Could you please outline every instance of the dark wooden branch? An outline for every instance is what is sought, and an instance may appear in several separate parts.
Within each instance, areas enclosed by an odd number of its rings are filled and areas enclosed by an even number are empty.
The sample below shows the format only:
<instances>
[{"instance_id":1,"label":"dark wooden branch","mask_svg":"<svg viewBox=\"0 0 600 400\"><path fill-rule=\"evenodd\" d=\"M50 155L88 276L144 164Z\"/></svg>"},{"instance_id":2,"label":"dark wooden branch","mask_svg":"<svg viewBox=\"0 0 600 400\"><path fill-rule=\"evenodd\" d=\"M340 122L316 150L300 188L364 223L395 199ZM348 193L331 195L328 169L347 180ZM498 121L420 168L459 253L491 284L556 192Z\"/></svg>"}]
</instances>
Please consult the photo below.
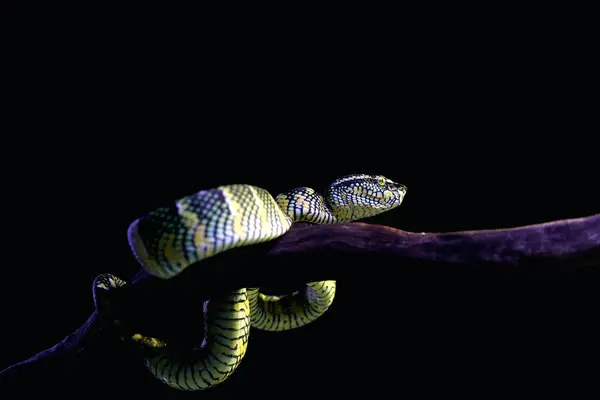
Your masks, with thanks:
<instances>
[{"instance_id":1,"label":"dark wooden branch","mask_svg":"<svg viewBox=\"0 0 600 400\"><path fill-rule=\"evenodd\" d=\"M448 262L454 264L492 264L504 266L513 266L533 258L541 260L560 261L565 267L583 255L596 254L588 259L594 263L600 263L600 214L584 218L564 220L508 229L486 230L443 233L413 233L385 226L362 223L352 223L333 225L304 226L291 232L283 237L268 254L271 256L328 251L339 252L357 252L369 254L390 254L408 261Z\"/></svg>"},{"instance_id":2,"label":"dark wooden branch","mask_svg":"<svg viewBox=\"0 0 600 400\"><path fill-rule=\"evenodd\" d=\"M115 362L125 371L133 365L139 366L139 357L133 358L139 354L131 344L120 341L120 332L112 325L103 321L97 313L93 312L80 328L67 336L54 346L9 367L0 372L0 396L8 396L5 398L20 398L35 392L51 393L56 391L64 395L71 390L75 393L80 393L82 387L93 387L107 375L113 384L118 384L119 372L113 371ZM126 373L136 375L136 368ZM137 375L143 377L144 373Z\"/></svg>"},{"instance_id":3,"label":"dark wooden branch","mask_svg":"<svg viewBox=\"0 0 600 400\"><path fill-rule=\"evenodd\" d=\"M545 263L555 271L567 271L582 265L600 265L600 214L586 218L572 219L508 229L486 230L443 233L418 233L408 232L384 226L361 223L352 223L336 225L324 225L295 229L280 240L268 254L269 257L326 252L338 254L349 253L364 255L390 255L397 258L398 262L441 263L455 265L478 265L512 270L525 267L534 263ZM546 274L546 270L539 270L539 274ZM343 272L331 270L332 274Z\"/></svg>"},{"instance_id":4,"label":"dark wooden branch","mask_svg":"<svg viewBox=\"0 0 600 400\"><path fill-rule=\"evenodd\" d=\"M197 303L226 290L234 288L307 282L317 280L380 277L395 279L393 275L409 269L443 271L450 274L461 269L504 274L517 273L540 279L552 279L586 266L600 267L600 214L583 218L571 219L509 229L440 233L412 233L384 226L361 223L350 223L335 225L312 225L296 224L284 237L270 243L233 250L204 261L199 265L193 266L173 280L165 281L140 273L115 298L124 319L140 326L151 321L155 324L169 325L177 332L179 316L171 313L174 304L187 304L191 307L199 307L193 302L182 302L183 297L193 297ZM71 361L84 348L99 346L103 336L101 326L94 314L80 329L55 346L25 361L2 371L1 378L14 380L20 378L33 382L48 370L63 371L65 359ZM161 326L145 326L151 331Z\"/></svg>"},{"instance_id":5,"label":"dark wooden branch","mask_svg":"<svg viewBox=\"0 0 600 400\"><path fill-rule=\"evenodd\" d=\"M4 390L12 386L21 385L27 380L30 379L43 385L50 384L53 378L43 379L46 377L51 377L68 376L75 364L77 359L84 353L85 349L101 347L102 343L101 333L102 328L97 314L94 312L80 328L66 337L54 346L39 353L23 361L13 365L0 372L0 386Z\"/></svg>"}]
</instances>

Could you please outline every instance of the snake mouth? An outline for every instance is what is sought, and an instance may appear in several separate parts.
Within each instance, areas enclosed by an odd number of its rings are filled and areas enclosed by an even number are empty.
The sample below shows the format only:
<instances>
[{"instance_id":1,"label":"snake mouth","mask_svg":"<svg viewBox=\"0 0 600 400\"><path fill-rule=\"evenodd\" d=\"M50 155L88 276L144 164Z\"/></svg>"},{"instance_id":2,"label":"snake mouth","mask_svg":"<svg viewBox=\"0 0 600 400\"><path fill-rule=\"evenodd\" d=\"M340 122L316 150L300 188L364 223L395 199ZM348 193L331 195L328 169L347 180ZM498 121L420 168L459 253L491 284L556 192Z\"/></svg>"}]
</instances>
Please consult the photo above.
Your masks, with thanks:
<instances>
[{"instance_id":1,"label":"snake mouth","mask_svg":"<svg viewBox=\"0 0 600 400\"><path fill-rule=\"evenodd\" d=\"M400 188L396 190L387 190L380 192L375 193L375 194L368 196L370 198L378 204L384 207L396 206L401 204L406 194L406 191ZM377 206L374 204L372 205L375 207Z\"/></svg>"}]
</instances>

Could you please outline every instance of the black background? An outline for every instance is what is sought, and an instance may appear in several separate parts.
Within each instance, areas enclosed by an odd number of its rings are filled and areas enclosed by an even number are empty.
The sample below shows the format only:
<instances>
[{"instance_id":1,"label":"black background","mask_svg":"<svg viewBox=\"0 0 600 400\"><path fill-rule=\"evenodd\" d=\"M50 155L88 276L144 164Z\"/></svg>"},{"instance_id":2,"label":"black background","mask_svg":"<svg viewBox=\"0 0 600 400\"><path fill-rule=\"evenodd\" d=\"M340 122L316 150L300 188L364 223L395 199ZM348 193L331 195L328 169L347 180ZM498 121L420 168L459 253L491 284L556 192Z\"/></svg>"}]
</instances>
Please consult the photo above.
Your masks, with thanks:
<instances>
[{"instance_id":1,"label":"black background","mask_svg":"<svg viewBox=\"0 0 600 400\"><path fill-rule=\"evenodd\" d=\"M128 250L125 231L131 221L163 203L204 188L230 183L252 183L275 193L299 185L321 190L337 176L356 172L383 174L409 187L403 206L369 221L416 232L503 228L600 213L598 182L597 76L585 41L585 24L574 24L567 39L560 22L534 28L526 21L472 20L470 27L445 19L443 12L419 14L419 24L407 14L389 10L350 18L339 10L252 11L188 10L171 5L150 6L146 4L9 2L3 9L7 43L3 52L11 71L3 78L8 91L3 142L4 244L2 304L2 368L53 345L82 324L93 309L90 285L96 274L110 271L128 280L139 268ZM487 394L524 385L533 389L591 382L598 370L597 317L599 273L592 268L569 275L557 283L446 277L425 277L413 284L397 282L382 272L404 266L352 265L357 274L339 283L339 293L330 312L302 330L274 335L253 331L247 357L236 374L220 387L201 395L329 396L350 390L372 395L467 391ZM170 393L158 385L127 388L162 398Z\"/></svg>"}]
</instances>

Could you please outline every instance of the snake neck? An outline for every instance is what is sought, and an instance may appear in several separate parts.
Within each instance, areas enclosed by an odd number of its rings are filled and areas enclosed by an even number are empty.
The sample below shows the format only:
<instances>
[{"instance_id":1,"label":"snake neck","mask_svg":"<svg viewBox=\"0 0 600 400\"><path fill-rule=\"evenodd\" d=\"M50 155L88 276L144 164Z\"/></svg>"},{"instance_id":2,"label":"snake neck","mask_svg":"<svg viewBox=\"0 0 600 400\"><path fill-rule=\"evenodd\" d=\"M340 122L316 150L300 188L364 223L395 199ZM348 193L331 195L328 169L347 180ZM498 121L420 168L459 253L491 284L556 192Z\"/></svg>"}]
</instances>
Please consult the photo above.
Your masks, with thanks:
<instances>
[{"instance_id":1,"label":"snake neck","mask_svg":"<svg viewBox=\"0 0 600 400\"><path fill-rule=\"evenodd\" d=\"M276 201L280 208L291 218L292 222L305 222L319 224L334 224L353 221L368 217L378 213L372 203L366 204L361 204L349 198L343 191L330 189L326 198L313 189L308 187L299 187L287 191L280 194L276 197Z\"/></svg>"},{"instance_id":2,"label":"snake neck","mask_svg":"<svg viewBox=\"0 0 600 400\"><path fill-rule=\"evenodd\" d=\"M306 187L298 187L279 194L275 199L280 208L290 217L293 222L305 222L319 224L333 224L343 222L335 215L330 206L324 197L313 189Z\"/></svg>"}]
</instances>

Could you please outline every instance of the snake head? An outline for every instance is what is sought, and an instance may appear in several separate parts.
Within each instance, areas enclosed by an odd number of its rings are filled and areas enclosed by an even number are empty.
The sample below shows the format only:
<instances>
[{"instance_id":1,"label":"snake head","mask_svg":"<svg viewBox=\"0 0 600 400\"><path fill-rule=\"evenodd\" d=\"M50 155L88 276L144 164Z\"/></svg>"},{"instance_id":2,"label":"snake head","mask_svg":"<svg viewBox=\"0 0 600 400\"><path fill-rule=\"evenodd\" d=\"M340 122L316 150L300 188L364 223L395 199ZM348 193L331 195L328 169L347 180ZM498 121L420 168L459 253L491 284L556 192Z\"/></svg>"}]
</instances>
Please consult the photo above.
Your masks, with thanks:
<instances>
[{"instance_id":1,"label":"snake head","mask_svg":"<svg viewBox=\"0 0 600 400\"><path fill-rule=\"evenodd\" d=\"M407 187L381 175L354 174L339 178L330 185L327 198L330 206L339 222L354 220L373 216L392 209L401 204L407 192Z\"/></svg>"},{"instance_id":2,"label":"snake head","mask_svg":"<svg viewBox=\"0 0 600 400\"><path fill-rule=\"evenodd\" d=\"M378 176L376 177L378 185L381 189L377 192L377 196L379 199L383 199L385 203L389 205L393 208L401 204L407 192L407 187L404 185L393 181L383 176Z\"/></svg>"}]
</instances>

